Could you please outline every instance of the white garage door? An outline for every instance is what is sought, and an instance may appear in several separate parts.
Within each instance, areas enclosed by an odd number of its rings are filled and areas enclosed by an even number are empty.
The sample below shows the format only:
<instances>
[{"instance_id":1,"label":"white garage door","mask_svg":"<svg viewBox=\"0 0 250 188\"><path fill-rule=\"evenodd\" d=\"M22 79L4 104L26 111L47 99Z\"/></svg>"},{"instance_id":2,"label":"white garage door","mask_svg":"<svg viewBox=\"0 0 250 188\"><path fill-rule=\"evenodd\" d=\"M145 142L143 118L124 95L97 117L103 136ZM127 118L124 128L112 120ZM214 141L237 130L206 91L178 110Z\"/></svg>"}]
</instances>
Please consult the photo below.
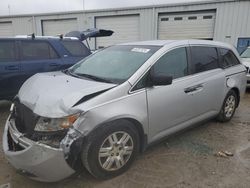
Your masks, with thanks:
<instances>
[{"instance_id":1,"label":"white garage door","mask_svg":"<svg viewBox=\"0 0 250 188\"><path fill-rule=\"evenodd\" d=\"M109 46L115 44L121 43L134 41L138 41L139 39L139 15L133 15L129 16L119 16L101 17L97 17L96 20L96 27L99 29L104 29L113 30L114 32L112 36L108 37L101 37L96 39L96 45L97 49L100 48Z\"/></svg>"},{"instance_id":2,"label":"white garage door","mask_svg":"<svg viewBox=\"0 0 250 188\"><path fill-rule=\"evenodd\" d=\"M77 19L58 19L54 20L43 20L42 23L43 35L48 36L55 36L61 34L65 34L69 32L74 30L78 30Z\"/></svg>"},{"instance_id":3,"label":"white garage door","mask_svg":"<svg viewBox=\"0 0 250 188\"><path fill-rule=\"evenodd\" d=\"M13 36L13 31L12 22L0 22L0 35L1 37L6 36Z\"/></svg>"},{"instance_id":4,"label":"white garage door","mask_svg":"<svg viewBox=\"0 0 250 188\"><path fill-rule=\"evenodd\" d=\"M213 39L214 34L215 16L215 12L207 12L201 13L202 12L198 13L176 14L163 14L159 15L158 24L158 38L161 39L186 39L190 38L201 39Z\"/></svg>"}]
</instances>

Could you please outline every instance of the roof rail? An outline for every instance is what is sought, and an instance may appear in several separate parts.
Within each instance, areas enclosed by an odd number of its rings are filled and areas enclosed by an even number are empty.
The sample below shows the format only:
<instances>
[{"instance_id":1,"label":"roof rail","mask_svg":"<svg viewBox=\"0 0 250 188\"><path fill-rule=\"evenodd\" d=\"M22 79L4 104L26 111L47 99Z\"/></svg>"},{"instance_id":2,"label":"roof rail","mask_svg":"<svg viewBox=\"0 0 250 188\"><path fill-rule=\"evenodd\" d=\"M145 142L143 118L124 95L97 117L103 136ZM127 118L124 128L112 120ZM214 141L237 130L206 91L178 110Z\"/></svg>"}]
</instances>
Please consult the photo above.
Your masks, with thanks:
<instances>
[{"instance_id":1,"label":"roof rail","mask_svg":"<svg viewBox=\"0 0 250 188\"><path fill-rule=\"evenodd\" d=\"M80 40L76 37L63 37L63 35L61 34L58 36L35 36L34 32L33 34L29 35L16 35L15 38L22 38L29 39L27 38L36 39L34 38L41 39L67 39L76 40Z\"/></svg>"},{"instance_id":2,"label":"roof rail","mask_svg":"<svg viewBox=\"0 0 250 188\"><path fill-rule=\"evenodd\" d=\"M33 39L35 39L35 34L34 33L27 35L29 36Z\"/></svg>"}]
</instances>

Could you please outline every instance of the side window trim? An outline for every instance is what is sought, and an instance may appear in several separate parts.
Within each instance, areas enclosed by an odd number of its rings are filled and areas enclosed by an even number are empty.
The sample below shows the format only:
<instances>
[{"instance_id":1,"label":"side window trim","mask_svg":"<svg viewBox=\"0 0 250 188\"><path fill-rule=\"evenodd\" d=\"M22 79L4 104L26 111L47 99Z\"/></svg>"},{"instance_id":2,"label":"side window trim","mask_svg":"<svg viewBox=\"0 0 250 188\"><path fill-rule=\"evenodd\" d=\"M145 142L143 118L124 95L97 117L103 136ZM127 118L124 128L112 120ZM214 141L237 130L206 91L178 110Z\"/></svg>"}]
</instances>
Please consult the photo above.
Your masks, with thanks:
<instances>
[{"instance_id":1,"label":"side window trim","mask_svg":"<svg viewBox=\"0 0 250 188\"><path fill-rule=\"evenodd\" d=\"M183 78L191 75L190 68L191 65L189 64L191 63L190 58L190 52L189 45L187 44L185 45L178 46L170 49L169 49L166 51L159 57L155 61L141 76L130 89L129 92L129 94L136 93L134 92L139 92L146 89L145 88L145 87L138 89L134 89L141 80L148 74L150 70L158 61L160 59L169 52L176 49L181 48L185 48L187 61L187 75L186 75L182 77L173 79L173 81L179 79L183 79Z\"/></svg>"},{"instance_id":2,"label":"side window trim","mask_svg":"<svg viewBox=\"0 0 250 188\"><path fill-rule=\"evenodd\" d=\"M149 74L149 72L152 66L146 71L145 72L136 82L130 89L128 93L131 94L137 92L139 92L146 89L146 86L145 86L141 88L136 89L136 87L140 81L146 77L144 76L148 76Z\"/></svg>"},{"instance_id":3,"label":"side window trim","mask_svg":"<svg viewBox=\"0 0 250 188\"><path fill-rule=\"evenodd\" d=\"M219 53L219 65L221 69L225 69L225 67L223 67L223 57L221 51L222 48L220 48L218 47L217 49Z\"/></svg>"},{"instance_id":4,"label":"side window trim","mask_svg":"<svg viewBox=\"0 0 250 188\"><path fill-rule=\"evenodd\" d=\"M241 64L241 61L240 60L235 54L232 50L230 50L233 55L237 61L237 64L233 66L235 66Z\"/></svg>"},{"instance_id":5,"label":"side window trim","mask_svg":"<svg viewBox=\"0 0 250 188\"><path fill-rule=\"evenodd\" d=\"M167 50L168 51L163 52L165 53L163 54L153 63L151 67L155 65L160 59L168 53L172 51L173 50L175 50L181 48L185 48L186 53L187 67L187 75L177 78L174 78L173 81L177 79L181 79L182 78L190 75L191 74L190 69L190 63L191 63L190 59L190 55L189 52L190 54L188 47L189 49L189 45L187 44L185 45L183 45L177 46ZM151 68L148 70L149 71Z\"/></svg>"},{"instance_id":6,"label":"side window trim","mask_svg":"<svg viewBox=\"0 0 250 188\"><path fill-rule=\"evenodd\" d=\"M221 68L220 65L219 52L217 47L213 47L216 49L217 59L217 67L220 68Z\"/></svg>"},{"instance_id":7,"label":"side window trim","mask_svg":"<svg viewBox=\"0 0 250 188\"><path fill-rule=\"evenodd\" d=\"M13 43L14 47L14 59L6 59L5 62L10 62L19 61L19 54L17 46L17 44L16 40L12 40L6 39L8 40L3 39L5 40L1 40L1 42L8 42Z\"/></svg>"},{"instance_id":8,"label":"side window trim","mask_svg":"<svg viewBox=\"0 0 250 188\"><path fill-rule=\"evenodd\" d=\"M16 40L15 44L16 42L16 48L18 60L21 61L21 46L20 42L21 44L20 40Z\"/></svg>"},{"instance_id":9,"label":"side window trim","mask_svg":"<svg viewBox=\"0 0 250 188\"><path fill-rule=\"evenodd\" d=\"M191 48L189 44L186 48L187 57L188 67L188 75L192 75L192 61Z\"/></svg>"},{"instance_id":10,"label":"side window trim","mask_svg":"<svg viewBox=\"0 0 250 188\"><path fill-rule=\"evenodd\" d=\"M76 55L71 52L70 51L65 45L63 42L66 42L77 43L83 48L85 49L83 50L87 50L89 54L91 54L90 51L83 42L79 41L73 41L75 40L71 41L61 41L61 44L64 49L69 55L69 56L74 57L81 57L84 55Z\"/></svg>"},{"instance_id":11,"label":"side window trim","mask_svg":"<svg viewBox=\"0 0 250 188\"><path fill-rule=\"evenodd\" d=\"M242 64L241 63L239 59L231 49L220 47L217 48L220 59L219 60L219 64L220 68L225 69L235 66ZM237 62L237 64L232 65L225 67L223 67L223 61L222 50L227 50L233 55Z\"/></svg>"},{"instance_id":12,"label":"side window trim","mask_svg":"<svg viewBox=\"0 0 250 188\"><path fill-rule=\"evenodd\" d=\"M50 58L53 59L59 59L60 58L60 54L59 56L58 52L52 43L48 41L44 41L47 42L56 55L58 57L54 58ZM50 53L50 55L51 55L51 54Z\"/></svg>"},{"instance_id":13,"label":"side window trim","mask_svg":"<svg viewBox=\"0 0 250 188\"><path fill-rule=\"evenodd\" d=\"M189 61L190 59L190 75L194 75L202 73L209 71L212 71L216 69L212 69L204 71L203 71L196 73L195 70L194 66L192 62L192 52L191 48L194 47L208 47L215 48L218 60L217 63L217 67L220 68L221 68L220 65L220 54L218 49L217 49L218 47L210 45L196 44L190 44L189 47L190 57Z\"/></svg>"},{"instance_id":14,"label":"side window trim","mask_svg":"<svg viewBox=\"0 0 250 188\"><path fill-rule=\"evenodd\" d=\"M166 51L159 57L158 56L157 60L151 65L154 66L154 64L158 62L158 60L168 53L169 52L176 49L181 48L186 48L187 49L189 47L188 43L187 45L183 45L171 48ZM186 51L187 51L188 50L186 50Z\"/></svg>"},{"instance_id":15,"label":"side window trim","mask_svg":"<svg viewBox=\"0 0 250 188\"><path fill-rule=\"evenodd\" d=\"M50 44L51 43L45 40L33 40L35 41L27 40L19 40L18 44L19 48L18 47L19 51L18 49L19 53L19 57L20 61L33 61L48 60L59 59L60 57L56 50L55 50L54 46ZM23 57L22 44L24 42L37 43L41 42L39 43L45 43L54 51L57 56L57 58L51 58L50 50L49 51L49 55L50 57L45 59L46 58L40 59L26 59Z\"/></svg>"},{"instance_id":16,"label":"side window trim","mask_svg":"<svg viewBox=\"0 0 250 188\"><path fill-rule=\"evenodd\" d=\"M15 40L13 40L14 43L14 47L15 53L14 51L15 55L15 61L20 61L20 53L18 47L17 41ZM12 40L8 40L11 41L12 41Z\"/></svg>"}]
</instances>

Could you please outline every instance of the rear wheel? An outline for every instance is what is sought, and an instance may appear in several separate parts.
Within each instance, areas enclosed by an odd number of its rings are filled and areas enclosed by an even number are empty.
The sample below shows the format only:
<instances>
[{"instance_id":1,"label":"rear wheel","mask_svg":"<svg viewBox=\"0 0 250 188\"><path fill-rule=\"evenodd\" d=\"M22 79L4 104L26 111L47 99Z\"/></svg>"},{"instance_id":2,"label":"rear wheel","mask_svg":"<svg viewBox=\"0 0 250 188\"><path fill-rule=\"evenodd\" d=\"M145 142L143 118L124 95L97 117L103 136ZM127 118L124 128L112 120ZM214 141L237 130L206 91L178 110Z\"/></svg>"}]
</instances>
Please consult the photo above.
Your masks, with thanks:
<instances>
[{"instance_id":1,"label":"rear wheel","mask_svg":"<svg viewBox=\"0 0 250 188\"><path fill-rule=\"evenodd\" d=\"M82 159L83 163L88 170L91 174L98 178L104 179L116 176L122 173L127 170L132 163L136 156L138 152L139 146L139 136L133 124L128 121L124 121L120 122L112 123L106 126L100 128L93 133L87 144L83 150L82 155Z\"/></svg>"},{"instance_id":2,"label":"rear wheel","mask_svg":"<svg viewBox=\"0 0 250 188\"><path fill-rule=\"evenodd\" d=\"M220 122L226 122L231 120L235 112L238 102L237 94L234 92L236 91L230 90L227 95L223 103L222 109L221 110L217 118Z\"/></svg>"}]
</instances>

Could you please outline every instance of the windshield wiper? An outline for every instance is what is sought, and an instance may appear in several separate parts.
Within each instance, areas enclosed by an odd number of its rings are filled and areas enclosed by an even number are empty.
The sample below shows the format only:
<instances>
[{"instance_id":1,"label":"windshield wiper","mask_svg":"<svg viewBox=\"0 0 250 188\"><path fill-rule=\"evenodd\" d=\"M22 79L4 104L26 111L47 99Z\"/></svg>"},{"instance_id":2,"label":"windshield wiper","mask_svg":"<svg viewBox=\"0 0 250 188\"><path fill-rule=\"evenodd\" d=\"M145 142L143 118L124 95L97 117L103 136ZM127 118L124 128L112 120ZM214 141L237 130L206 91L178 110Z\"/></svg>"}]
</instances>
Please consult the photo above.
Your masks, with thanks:
<instances>
[{"instance_id":1,"label":"windshield wiper","mask_svg":"<svg viewBox=\"0 0 250 188\"><path fill-rule=\"evenodd\" d=\"M71 69L64 69L66 70L62 70L62 72L68 75L79 78L81 77L74 74L69 70Z\"/></svg>"},{"instance_id":2,"label":"windshield wiper","mask_svg":"<svg viewBox=\"0 0 250 188\"><path fill-rule=\"evenodd\" d=\"M93 75L85 74L78 73L74 75L87 78L97 81L109 83L113 83L113 82L107 79L99 77Z\"/></svg>"},{"instance_id":3,"label":"windshield wiper","mask_svg":"<svg viewBox=\"0 0 250 188\"><path fill-rule=\"evenodd\" d=\"M66 74L70 74L69 71L70 73L69 69L65 69L65 70L60 71Z\"/></svg>"},{"instance_id":4,"label":"windshield wiper","mask_svg":"<svg viewBox=\"0 0 250 188\"><path fill-rule=\"evenodd\" d=\"M62 72L69 75L79 78L83 77L88 78L92 80L103 82L109 83L113 83L112 81L107 79L91 75L87 74L83 74L79 73L76 74L70 71L70 69L65 69L67 70L63 70Z\"/></svg>"}]
</instances>

